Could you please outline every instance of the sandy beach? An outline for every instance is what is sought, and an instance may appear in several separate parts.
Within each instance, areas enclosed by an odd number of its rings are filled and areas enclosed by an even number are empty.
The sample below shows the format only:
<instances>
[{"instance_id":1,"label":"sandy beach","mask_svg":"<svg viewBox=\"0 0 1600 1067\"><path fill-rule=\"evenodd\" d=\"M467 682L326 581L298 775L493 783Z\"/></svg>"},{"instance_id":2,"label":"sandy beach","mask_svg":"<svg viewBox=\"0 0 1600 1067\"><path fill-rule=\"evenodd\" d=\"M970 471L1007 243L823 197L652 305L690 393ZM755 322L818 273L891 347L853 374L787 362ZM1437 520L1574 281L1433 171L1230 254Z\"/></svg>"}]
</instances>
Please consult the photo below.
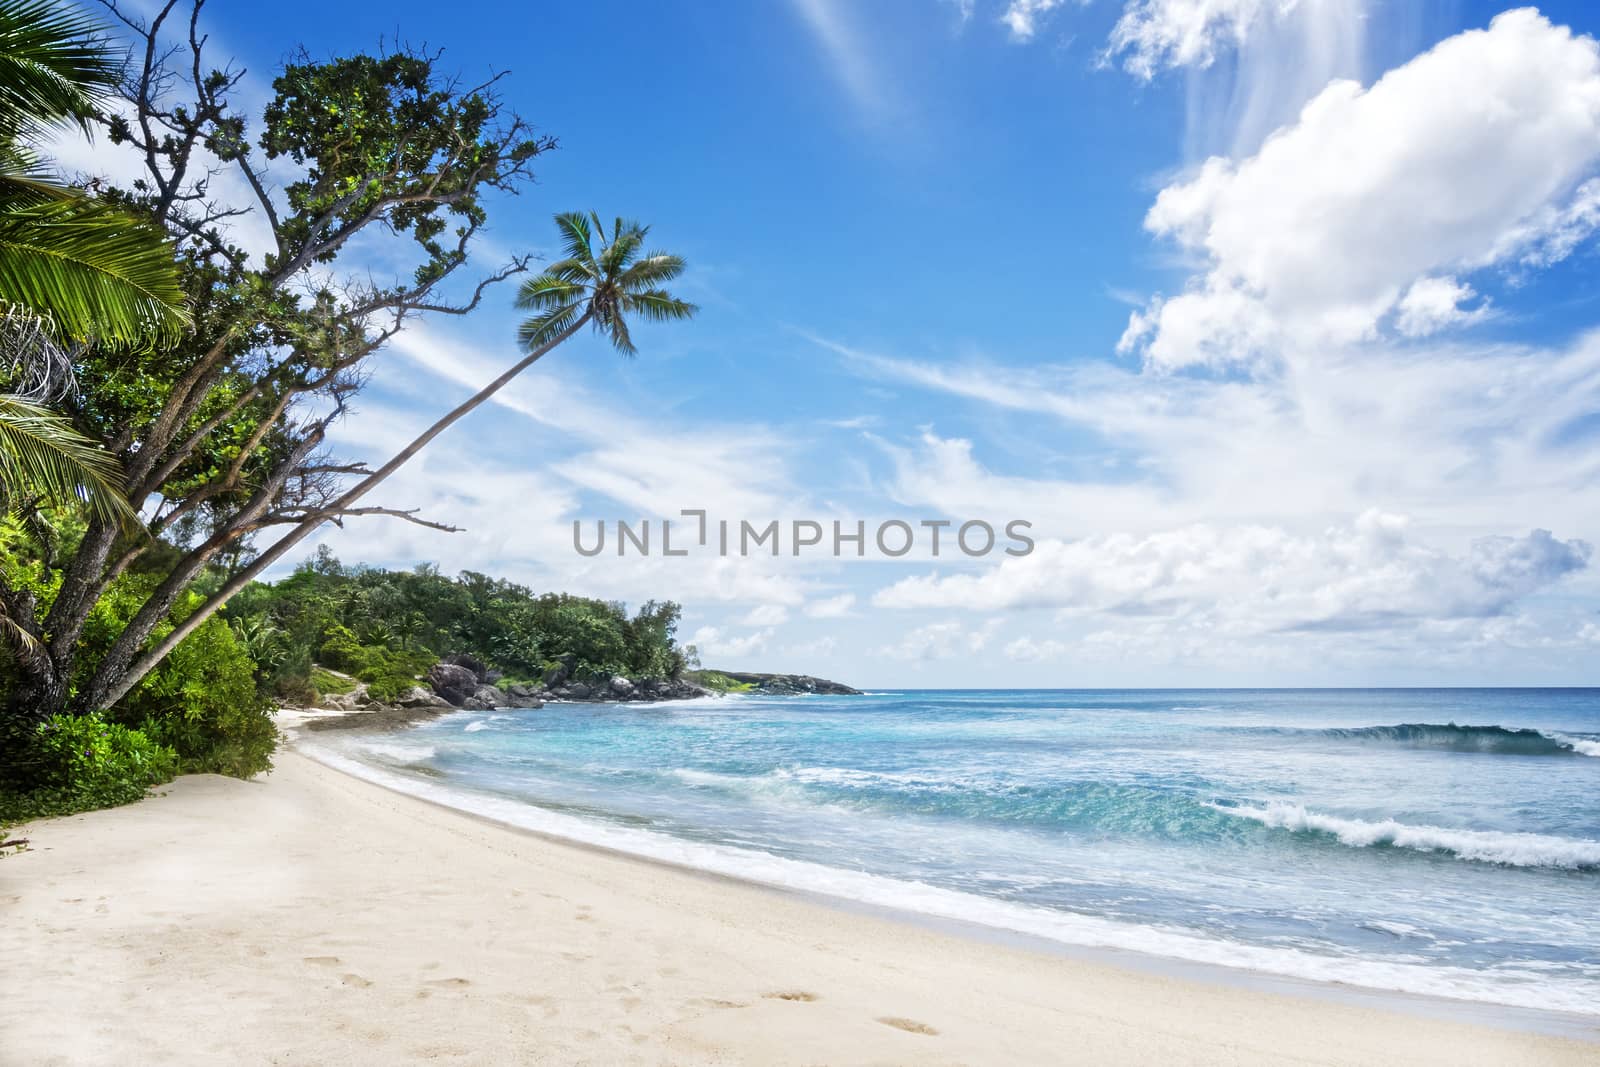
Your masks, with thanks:
<instances>
[{"instance_id":1,"label":"sandy beach","mask_svg":"<svg viewBox=\"0 0 1600 1067\"><path fill-rule=\"evenodd\" d=\"M23 827L32 849L0 861L5 980L0 1057L6 1064L155 1063L575 1063L1594 1064L1600 1045L1563 1037L1176 977L1000 945L538 837L416 800L340 773L286 747L271 774L249 783L212 776L184 777L145 803Z\"/></svg>"}]
</instances>

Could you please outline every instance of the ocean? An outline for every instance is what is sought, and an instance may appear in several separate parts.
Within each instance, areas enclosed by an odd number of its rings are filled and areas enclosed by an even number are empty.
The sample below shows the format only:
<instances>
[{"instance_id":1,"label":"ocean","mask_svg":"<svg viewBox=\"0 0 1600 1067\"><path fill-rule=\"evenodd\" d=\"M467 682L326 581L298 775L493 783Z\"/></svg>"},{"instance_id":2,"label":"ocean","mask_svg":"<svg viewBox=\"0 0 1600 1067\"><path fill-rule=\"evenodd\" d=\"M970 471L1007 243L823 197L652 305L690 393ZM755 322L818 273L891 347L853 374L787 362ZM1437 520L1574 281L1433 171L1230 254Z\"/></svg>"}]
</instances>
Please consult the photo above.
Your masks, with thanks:
<instances>
[{"instance_id":1,"label":"ocean","mask_svg":"<svg viewBox=\"0 0 1600 1067\"><path fill-rule=\"evenodd\" d=\"M1600 689L1407 689L1401 690L882 691L854 697L732 697L653 705L549 705L539 710L453 713L398 734L315 734L313 753L385 784L527 828L769 884L1082 946L1126 950L1295 977L1547 1010L1600 1014Z\"/></svg>"}]
</instances>

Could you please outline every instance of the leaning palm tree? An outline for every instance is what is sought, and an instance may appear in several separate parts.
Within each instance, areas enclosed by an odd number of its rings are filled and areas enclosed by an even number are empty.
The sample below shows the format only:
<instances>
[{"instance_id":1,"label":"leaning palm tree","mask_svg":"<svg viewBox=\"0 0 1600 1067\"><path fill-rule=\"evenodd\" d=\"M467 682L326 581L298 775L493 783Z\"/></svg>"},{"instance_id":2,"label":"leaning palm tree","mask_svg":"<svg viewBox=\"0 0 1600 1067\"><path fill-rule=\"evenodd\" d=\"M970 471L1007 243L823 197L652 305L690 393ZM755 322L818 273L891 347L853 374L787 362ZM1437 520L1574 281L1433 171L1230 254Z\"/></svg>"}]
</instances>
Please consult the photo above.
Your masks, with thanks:
<instances>
[{"instance_id":1,"label":"leaning palm tree","mask_svg":"<svg viewBox=\"0 0 1600 1067\"><path fill-rule=\"evenodd\" d=\"M355 514L396 513L382 508L359 509L353 506L452 425L484 403L531 365L589 324L625 356L636 354L629 327L630 316L657 321L685 320L696 314L696 306L672 296L661 287L681 275L685 262L674 254L642 252L649 228L617 218L608 238L597 214L565 213L554 217L567 255L520 288L516 306L537 312L519 328L519 345L527 354L492 382L439 419L386 462L326 506L305 517L276 542L264 550L130 666L94 705L111 707L172 650L232 596L329 520Z\"/></svg>"},{"instance_id":2,"label":"leaning palm tree","mask_svg":"<svg viewBox=\"0 0 1600 1067\"><path fill-rule=\"evenodd\" d=\"M519 327L518 341L526 356L464 402L439 419L380 468L361 481L332 506L344 509L383 481L447 428L483 404L530 366L589 324L625 356L636 355L628 323L630 315L658 322L690 319L699 308L670 294L660 287L678 277L685 267L682 257L662 252L641 253L649 230L645 225L616 218L609 239L597 214L570 212L554 216L567 256L521 286L516 302L518 309L537 311Z\"/></svg>"},{"instance_id":3,"label":"leaning palm tree","mask_svg":"<svg viewBox=\"0 0 1600 1067\"><path fill-rule=\"evenodd\" d=\"M0 395L0 497L13 504L19 496L81 500L98 513L129 518L133 514L120 489L115 462L41 405L70 382L70 360L63 350L82 344L149 346L174 338L187 322L174 252L161 230L83 192L59 184L44 173L29 144L62 125L76 125L85 132L116 84L118 59L99 39L99 26L82 13L52 0L0 0L0 375L29 387Z\"/></svg>"}]
</instances>

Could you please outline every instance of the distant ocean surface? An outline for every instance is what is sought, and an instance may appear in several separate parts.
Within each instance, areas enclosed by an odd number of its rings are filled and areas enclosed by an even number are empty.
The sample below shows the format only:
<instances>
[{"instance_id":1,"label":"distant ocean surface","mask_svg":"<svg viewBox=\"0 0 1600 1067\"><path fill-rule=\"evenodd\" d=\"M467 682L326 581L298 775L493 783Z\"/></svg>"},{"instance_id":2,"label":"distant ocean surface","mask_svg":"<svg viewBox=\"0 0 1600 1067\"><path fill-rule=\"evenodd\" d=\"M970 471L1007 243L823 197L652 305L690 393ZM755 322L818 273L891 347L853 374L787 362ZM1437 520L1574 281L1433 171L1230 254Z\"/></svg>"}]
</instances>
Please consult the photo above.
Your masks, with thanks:
<instances>
[{"instance_id":1,"label":"distant ocean surface","mask_svg":"<svg viewBox=\"0 0 1600 1067\"><path fill-rule=\"evenodd\" d=\"M406 790L529 828L739 877L1084 945L1128 949L1285 975L1529 1007L1600 1014L1600 690L1440 690L1086 691L884 691L858 697L728 698L659 705L551 705L539 710L452 714L400 734L315 736L325 758Z\"/></svg>"}]
</instances>

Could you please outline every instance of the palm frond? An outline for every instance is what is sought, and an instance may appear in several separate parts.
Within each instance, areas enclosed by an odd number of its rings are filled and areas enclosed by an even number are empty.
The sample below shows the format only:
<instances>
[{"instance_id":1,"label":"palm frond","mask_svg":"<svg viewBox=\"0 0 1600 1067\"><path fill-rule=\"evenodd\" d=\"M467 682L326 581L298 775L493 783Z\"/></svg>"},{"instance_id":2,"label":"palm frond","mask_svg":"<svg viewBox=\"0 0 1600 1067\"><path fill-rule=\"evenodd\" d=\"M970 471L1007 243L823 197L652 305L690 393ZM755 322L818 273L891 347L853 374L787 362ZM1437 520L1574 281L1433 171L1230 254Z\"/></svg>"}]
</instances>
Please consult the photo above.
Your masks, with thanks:
<instances>
[{"instance_id":1,"label":"palm frond","mask_svg":"<svg viewBox=\"0 0 1600 1067\"><path fill-rule=\"evenodd\" d=\"M625 356L631 357L637 355L637 349L631 339L631 335L625 319L618 308L607 316L603 324L597 319L597 326L607 333L614 348Z\"/></svg>"},{"instance_id":2,"label":"palm frond","mask_svg":"<svg viewBox=\"0 0 1600 1067\"><path fill-rule=\"evenodd\" d=\"M139 522L123 493L120 469L114 457L77 432L66 419L47 408L8 394L0 394L0 494L12 501L23 495L41 496L57 503L78 502L98 517L134 526Z\"/></svg>"},{"instance_id":3,"label":"palm frond","mask_svg":"<svg viewBox=\"0 0 1600 1067\"><path fill-rule=\"evenodd\" d=\"M519 309L539 312L522 323L518 336L519 345L528 351L539 347L585 319L621 353L630 357L637 352L628 319L634 313L649 321L665 322L690 318L698 311L695 305L674 297L660 286L680 275L685 267L681 257L657 251L639 258L649 227L618 216L608 232L596 211L560 213L554 217L569 255L520 287L516 303ZM597 238L601 244L597 252L593 246Z\"/></svg>"},{"instance_id":4,"label":"palm frond","mask_svg":"<svg viewBox=\"0 0 1600 1067\"><path fill-rule=\"evenodd\" d=\"M593 241L589 218L580 212L568 212L555 215L555 220L562 235L563 243L566 250L566 259L592 264L594 259L592 247Z\"/></svg>"},{"instance_id":5,"label":"palm frond","mask_svg":"<svg viewBox=\"0 0 1600 1067\"><path fill-rule=\"evenodd\" d=\"M530 351L546 343L570 327L583 314L584 306L582 301L556 307L525 320L518 329L518 343L521 348Z\"/></svg>"},{"instance_id":6,"label":"palm frond","mask_svg":"<svg viewBox=\"0 0 1600 1067\"><path fill-rule=\"evenodd\" d=\"M664 253L650 253L630 265L619 277L619 283L626 289L645 287L655 287L679 277L685 268L683 257Z\"/></svg>"},{"instance_id":7,"label":"palm frond","mask_svg":"<svg viewBox=\"0 0 1600 1067\"><path fill-rule=\"evenodd\" d=\"M10 136L33 134L48 126L70 121L84 126L116 84L118 69L117 56L99 39L101 24L81 10L54 0L0 0L0 130Z\"/></svg>"},{"instance_id":8,"label":"palm frond","mask_svg":"<svg viewBox=\"0 0 1600 1067\"><path fill-rule=\"evenodd\" d=\"M617 218L613 238L600 253L598 261L602 274L608 276L617 276L633 261L647 234L647 229L635 222Z\"/></svg>"},{"instance_id":9,"label":"palm frond","mask_svg":"<svg viewBox=\"0 0 1600 1067\"><path fill-rule=\"evenodd\" d=\"M663 290L654 289L641 292L627 294L622 299L623 306L626 310L637 313L646 319L658 322L684 320L692 317L699 310L696 305L671 296Z\"/></svg>"},{"instance_id":10,"label":"palm frond","mask_svg":"<svg viewBox=\"0 0 1600 1067\"><path fill-rule=\"evenodd\" d=\"M172 247L161 232L110 205L81 195L0 214L0 301L24 306L51 319L61 337L117 345L157 343L174 339L188 321Z\"/></svg>"},{"instance_id":11,"label":"palm frond","mask_svg":"<svg viewBox=\"0 0 1600 1067\"><path fill-rule=\"evenodd\" d=\"M559 304L571 303L580 298L588 289L584 284L548 272L524 282L519 288L514 305L521 310L543 310Z\"/></svg>"}]
</instances>

